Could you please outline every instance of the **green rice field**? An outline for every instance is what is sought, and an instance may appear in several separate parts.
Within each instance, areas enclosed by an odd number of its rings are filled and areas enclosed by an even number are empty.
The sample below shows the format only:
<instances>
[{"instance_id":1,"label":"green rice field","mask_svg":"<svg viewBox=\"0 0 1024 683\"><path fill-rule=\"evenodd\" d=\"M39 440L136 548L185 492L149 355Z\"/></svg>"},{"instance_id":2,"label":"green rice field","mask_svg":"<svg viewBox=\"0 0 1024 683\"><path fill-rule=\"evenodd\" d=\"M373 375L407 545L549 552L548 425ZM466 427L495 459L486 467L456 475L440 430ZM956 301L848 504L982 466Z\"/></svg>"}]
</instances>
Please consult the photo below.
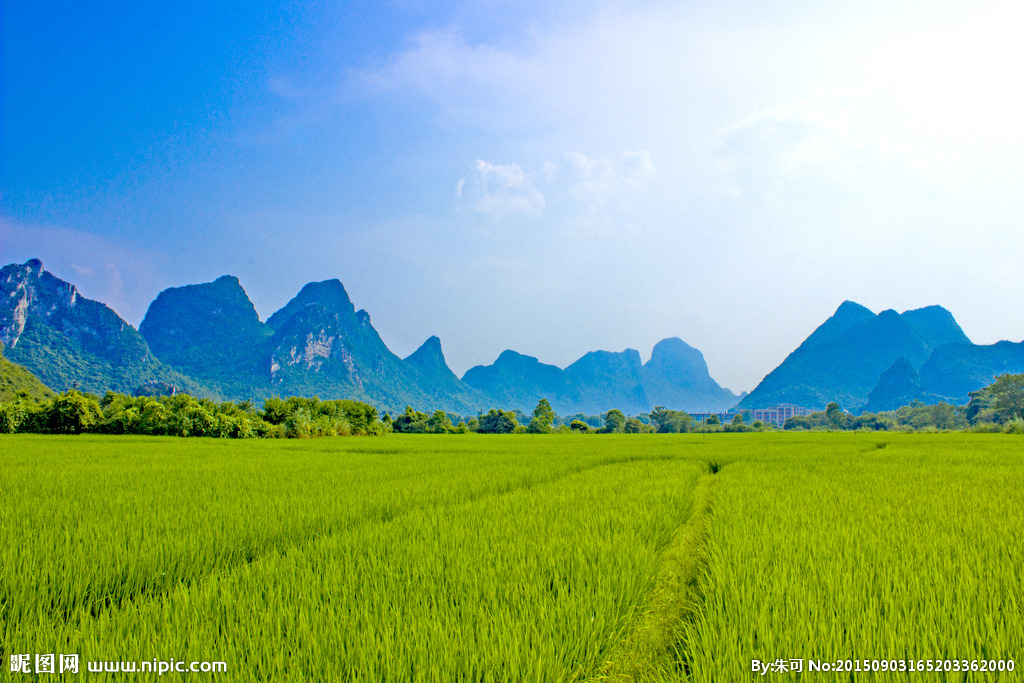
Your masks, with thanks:
<instances>
[{"instance_id":1,"label":"green rice field","mask_svg":"<svg viewBox=\"0 0 1024 683\"><path fill-rule=\"evenodd\" d=\"M32 680L14 669L39 655L55 654L57 672L38 674L38 680L467 681L1017 680L1024 668L1024 438L998 434L755 433L696 435L403 435L275 441L115 437L1 436L0 448L0 680ZM222 673L96 673L91 665L172 661L225 663ZM78 672L58 670L60 654L78 654Z\"/></svg>"}]
</instances>

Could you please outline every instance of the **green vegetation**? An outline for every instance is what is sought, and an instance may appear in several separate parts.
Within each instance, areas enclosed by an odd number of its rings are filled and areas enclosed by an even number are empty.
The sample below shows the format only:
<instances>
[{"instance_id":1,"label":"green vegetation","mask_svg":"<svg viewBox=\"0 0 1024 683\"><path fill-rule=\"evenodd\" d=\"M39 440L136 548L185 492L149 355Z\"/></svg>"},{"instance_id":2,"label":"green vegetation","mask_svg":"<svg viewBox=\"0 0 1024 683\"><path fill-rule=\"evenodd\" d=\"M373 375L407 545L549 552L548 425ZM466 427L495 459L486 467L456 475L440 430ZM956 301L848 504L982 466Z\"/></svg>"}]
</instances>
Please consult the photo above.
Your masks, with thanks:
<instances>
[{"instance_id":1,"label":"green vegetation","mask_svg":"<svg viewBox=\"0 0 1024 683\"><path fill-rule=\"evenodd\" d=\"M991 385L971 394L971 399L964 412L967 420L983 429L987 426L1004 427L1008 430L1019 432L1024 420L1024 374L1003 374Z\"/></svg>"},{"instance_id":2,"label":"green vegetation","mask_svg":"<svg viewBox=\"0 0 1024 683\"><path fill-rule=\"evenodd\" d=\"M67 314L69 328L86 330L95 329L95 335L87 335L83 332L77 337L63 333L31 316L16 346L3 351L10 360L31 370L42 382L56 390L79 388L85 391L103 392L109 389L130 394L150 383L163 383L192 394L205 396L214 394L210 390L157 360L149 350L139 334L103 305L84 299Z\"/></svg>"},{"instance_id":3,"label":"green vegetation","mask_svg":"<svg viewBox=\"0 0 1024 683\"><path fill-rule=\"evenodd\" d=\"M1024 503L1024 467L1018 437L993 434L776 434L451 437L394 435L385 440L245 441L136 437L12 435L0 438L0 651L79 653L83 661L146 660L159 656L228 662L227 680L423 681L744 680L753 660L954 659L1016 660L1024 653L1024 605L1021 601L1019 511ZM909 673L883 680L917 680ZM932 680L967 680L950 674Z\"/></svg>"},{"instance_id":4,"label":"green vegetation","mask_svg":"<svg viewBox=\"0 0 1024 683\"><path fill-rule=\"evenodd\" d=\"M265 396L269 393L266 378L256 371L267 354L266 347L271 331L261 322L253 305L237 279L230 276L224 276L211 283L166 289L152 302L138 331L156 357L165 363L217 390L221 395L243 397Z\"/></svg>"},{"instance_id":5,"label":"green vegetation","mask_svg":"<svg viewBox=\"0 0 1024 683\"><path fill-rule=\"evenodd\" d=\"M515 433L520 427L519 423L514 413L498 409L492 409L486 414L481 415L478 419L476 432L486 434L508 434Z\"/></svg>"},{"instance_id":6,"label":"green vegetation","mask_svg":"<svg viewBox=\"0 0 1024 683\"><path fill-rule=\"evenodd\" d=\"M387 440L232 441L138 438L5 436L0 604L3 652L78 652L85 659L151 659L154 652L229 662L232 680L408 680L412 671L424 680L484 679L545 681L583 677L598 669L640 615L662 551L690 513L692 489L704 470L698 458L684 456L673 443L650 444L639 451L617 440L555 439L490 438L393 437Z\"/></svg>"},{"instance_id":7,"label":"green vegetation","mask_svg":"<svg viewBox=\"0 0 1024 683\"><path fill-rule=\"evenodd\" d=\"M0 402L7 401L20 398L35 402L54 397L53 392L27 369L8 360L3 355L3 345L0 343Z\"/></svg>"},{"instance_id":8,"label":"green vegetation","mask_svg":"<svg viewBox=\"0 0 1024 683\"><path fill-rule=\"evenodd\" d=\"M154 397L144 396L133 397L109 392L101 399L75 391L69 391L39 403L23 397L0 404L0 433L80 434L85 433L195 437L243 438L266 437L308 438L313 437L382 434L389 430L379 419L376 408L367 404L348 400L330 401L293 397L286 399L272 398L267 400L262 411L257 411L250 402L216 402L184 395Z\"/></svg>"},{"instance_id":9,"label":"green vegetation","mask_svg":"<svg viewBox=\"0 0 1024 683\"><path fill-rule=\"evenodd\" d=\"M954 406L944 402L931 405L916 401L895 410L876 413L866 412L856 416L843 412L837 402L830 403L824 411L787 419L785 429L792 430L921 431L951 430L996 431L1024 433L1024 374L1005 374L997 377L991 385L971 394L971 399L967 406Z\"/></svg>"},{"instance_id":10,"label":"green vegetation","mask_svg":"<svg viewBox=\"0 0 1024 683\"><path fill-rule=\"evenodd\" d=\"M814 659L831 662L853 659L920 660L927 659L1014 660L1019 673L1024 652L1024 606L1020 587L1024 539L1019 532L1019 512L1024 502L1022 447L1017 438L994 435L886 435L885 442L870 434L765 434L723 449L716 501L709 534L708 561L698 585L702 606L686 624L677 652L692 681L740 680L740 675L722 675L732 666L751 670L751 660ZM919 680L923 674L829 674L831 680ZM1005 680L987 675L927 674L930 680ZM770 675L771 679L793 680L796 676Z\"/></svg>"},{"instance_id":11,"label":"green vegetation","mask_svg":"<svg viewBox=\"0 0 1024 683\"><path fill-rule=\"evenodd\" d=\"M651 422L655 429L659 433L684 433L690 431L693 425L693 419L686 413L682 411L669 410L662 406L656 406L650 415Z\"/></svg>"},{"instance_id":12,"label":"green vegetation","mask_svg":"<svg viewBox=\"0 0 1024 683\"><path fill-rule=\"evenodd\" d=\"M531 433L551 433L556 417L555 413L547 399L541 398L534 410L532 418L527 429Z\"/></svg>"},{"instance_id":13,"label":"green vegetation","mask_svg":"<svg viewBox=\"0 0 1024 683\"><path fill-rule=\"evenodd\" d=\"M658 406L648 415L628 416L614 408L603 415L603 427L595 428L601 418L578 415L560 420L546 399L541 399L530 417L516 411L494 409L467 420L438 409L431 416L407 406L404 412L393 418L388 413L379 418L375 406L352 400L322 401L317 398L268 398L260 411L249 401L219 403L186 395L133 397L109 392L101 399L74 391L38 401L23 391L11 400L0 402L0 433L80 434L85 433L231 437L280 437L299 438L396 433L422 434L479 433L484 434L547 433L593 433L614 434L743 432L771 430L770 426L758 421L750 422L750 410L735 415L727 425L713 414L696 424L690 415ZM785 430L840 431L947 431L956 430L1024 432L1024 375L1002 375L990 386L973 394L969 406L959 407L943 403L928 405L916 402L893 411L852 416L833 401L824 411L787 419Z\"/></svg>"}]
</instances>

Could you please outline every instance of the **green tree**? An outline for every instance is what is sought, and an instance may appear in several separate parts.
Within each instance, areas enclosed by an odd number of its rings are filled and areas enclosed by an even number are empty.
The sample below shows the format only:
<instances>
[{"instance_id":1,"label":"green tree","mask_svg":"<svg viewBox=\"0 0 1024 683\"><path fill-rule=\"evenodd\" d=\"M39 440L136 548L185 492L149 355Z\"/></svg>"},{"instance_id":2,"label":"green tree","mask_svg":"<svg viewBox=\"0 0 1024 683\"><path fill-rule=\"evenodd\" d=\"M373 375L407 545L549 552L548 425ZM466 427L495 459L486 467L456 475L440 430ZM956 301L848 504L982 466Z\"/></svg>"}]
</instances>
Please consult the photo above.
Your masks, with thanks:
<instances>
[{"instance_id":1,"label":"green tree","mask_svg":"<svg viewBox=\"0 0 1024 683\"><path fill-rule=\"evenodd\" d=\"M496 409L491 409L488 413L479 417L477 432L482 433L501 434L514 433L519 426L519 424L513 412Z\"/></svg>"},{"instance_id":2,"label":"green tree","mask_svg":"<svg viewBox=\"0 0 1024 683\"><path fill-rule=\"evenodd\" d=\"M620 409L613 409L604 414L605 426L601 431L604 433L623 433L625 428L626 418Z\"/></svg>"},{"instance_id":3,"label":"green tree","mask_svg":"<svg viewBox=\"0 0 1024 683\"><path fill-rule=\"evenodd\" d=\"M104 418L99 404L95 397L85 395L74 390L70 390L54 398L48 405L44 405L43 412L46 431L57 434L79 434L96 426Z\"/></svg>"},{"instance_id":4,"label":"green tree","mask_svg":"<svg viewBox=\"0 0 1024 683\"><path fill-rule=\"evenodd\" d=\"M810 429L814 426L809 416L793 416L785 420L783 427L786 430L805 430Z\"/></svg>"},{"instance_id":5,"label":"green tree","mask_svg":"<svg viewBox=\"0 0 1024 683\"><path fill-rule=\"evenodd\" d=\"M440 434L453 432L455 429L449 417L445 411L437 409L427 422L427 428L430 433Z\"/></svg>"},{"instance_id":6,"label":"green tree","mask_svg":"<svg viewBox=\"0 0 1024 683\"><path fill-rule=\"evenodd\" d=\"M650 425L646 424L636 417L631 417L626 419L623 429L624 433L648 433L654 431L654 428Z\"/></svg>"},{"instance_id":7,"label":"green tree","mask_svg":"<svg viewBox=\"0 0 1024 683\"><path fill-rule=\"evenodd\" d=\"M403 414L392 419L392 428L394 432L401 433L426 433L428 430L428 416L424 413L414 410L408 405Z\"/></svg>"},{"instance_id":8,"label":"green tree","mask_svg":"<svg viewBox=\"0 0 1024 683\"><path fill-rule=\"evenodd\" d=\"M990 387L994 398L992 405L1002 423L1016 418L1024 417L1024 374L1004 374L997 377Z\"/></svg>"},{"instance_id":9,"label":"green tree","mask_svg":"<svg viewBox=\"0 0 1024 683\"><path fill-rule=\"evenodd\" d=\"M529 433L550 433L556 416L554 411L546 398L541 398L533 412L528 428Z\"/></svg>"},{"instance_id":10,"label":"green tree","mask_svg":"<svg viewBox=\"0 0 1024 683\"><path fill-rule=\"evenodd\" d=\"M23 396L19 396L14 400L0 403L0 433L8 433L12 434L21 431L34 431L40 421L39 417L42 409L35 401Z\"/></svg>"},{"instance_id":11,"label":"green tree","mask_svg":"<svg viewBox=\"0 0 1024 683\"><path fill-rule=\"evenodd\" d=\"M573 420L570 424L570 430L574 432L586 433L590 432L590 426L585 422L581 420Z\"/></svg>"},{"instance_id":12,"label":"green tree","mask_svg":"<svg viewBox=\"0 0 1024 683\"><path fill-rule=\"evenodd\" d=\"M826 406L825 416L828 423L833 429L841 429L844 427L845 419L845 415L840 406L837 402L831 402Z\"/></svg>"},{"instance_id":13,"label":"green tree","mask_svg":"<svg viewBox=\"0 0 1024 683\"><path fill-rule=\"evenodd\" d=\"M670 410L662 406L656 406L650 414L650 420L655 430L659 433L674 433L689 432L692 427L693 421L692 417L683 411Z\"/></svg>"}]
</instances>

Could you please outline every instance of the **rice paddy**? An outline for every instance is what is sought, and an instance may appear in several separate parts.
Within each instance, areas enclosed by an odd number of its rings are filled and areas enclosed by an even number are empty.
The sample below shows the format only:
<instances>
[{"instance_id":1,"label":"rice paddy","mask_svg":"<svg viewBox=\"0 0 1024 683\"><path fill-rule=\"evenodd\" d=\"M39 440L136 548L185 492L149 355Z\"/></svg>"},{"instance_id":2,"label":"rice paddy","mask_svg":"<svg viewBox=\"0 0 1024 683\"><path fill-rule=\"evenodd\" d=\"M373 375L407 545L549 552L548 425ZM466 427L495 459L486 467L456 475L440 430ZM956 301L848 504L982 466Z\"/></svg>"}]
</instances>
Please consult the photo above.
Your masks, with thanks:
<instances>
[{"instance_id":1,"label":"rice paddy","mask_svg":"<svg viewBox=\"0 0 1024 683\"><path fill-rule=\"evenodd\" d=\"M41 676L47 680L124 680L122 675L88 672L90 662L225 662L219 681L429 681L748 680L754 663L802 662L803 673L772 671L766 678L824 680L1012 680L1023 667L1024 443L1012 435L723 434L719 435L402 436L259 442L145 437L80 437L6 436L0 438L0 633L3 675L16 677L12 656L77 653L80 671ZM956 672L962 662L1003 662L1004 673ZM899 672L919 661L939 661L940 673ZM896 673L857 673L852 661L862 668L896 663ZM832 673L807 673L812 661L829 664Z\"/></svg>"}]
</instances>

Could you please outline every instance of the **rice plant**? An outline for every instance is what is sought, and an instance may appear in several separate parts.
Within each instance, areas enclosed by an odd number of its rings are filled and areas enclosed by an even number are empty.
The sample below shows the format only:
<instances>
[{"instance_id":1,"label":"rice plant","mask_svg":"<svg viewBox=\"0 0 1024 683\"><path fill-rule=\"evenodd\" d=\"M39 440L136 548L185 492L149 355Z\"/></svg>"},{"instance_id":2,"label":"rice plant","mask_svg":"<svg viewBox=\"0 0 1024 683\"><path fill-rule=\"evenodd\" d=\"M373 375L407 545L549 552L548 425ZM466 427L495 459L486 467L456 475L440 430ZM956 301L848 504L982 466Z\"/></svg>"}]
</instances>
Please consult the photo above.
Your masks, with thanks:
<instances>
[{"instance_id":1,"label":"rice plant","mask_svg":"<svg viewBox=\"0 0 1024 683\"><path fill-rule=\"evenodd\" d=\"M1024 663L1023 563L1024 451L1016 436L1000 434L888 434L883 444L875 434L711 434L707 435L393 436L281 442L141 437L0 436L0 664L20 653L76 653L85 661L224 661L223 681L412 681L743 680L754 676L753 663L802 661L803 673L772 673L772 679L915 680L916 672L809 673L810 663L896 662L1013 661L1017 672ZM1010 680L1014 674L942 671L933 680ZM116 675L89 673L90 679L123 680Z\"/></svg>"}]
</instances>

